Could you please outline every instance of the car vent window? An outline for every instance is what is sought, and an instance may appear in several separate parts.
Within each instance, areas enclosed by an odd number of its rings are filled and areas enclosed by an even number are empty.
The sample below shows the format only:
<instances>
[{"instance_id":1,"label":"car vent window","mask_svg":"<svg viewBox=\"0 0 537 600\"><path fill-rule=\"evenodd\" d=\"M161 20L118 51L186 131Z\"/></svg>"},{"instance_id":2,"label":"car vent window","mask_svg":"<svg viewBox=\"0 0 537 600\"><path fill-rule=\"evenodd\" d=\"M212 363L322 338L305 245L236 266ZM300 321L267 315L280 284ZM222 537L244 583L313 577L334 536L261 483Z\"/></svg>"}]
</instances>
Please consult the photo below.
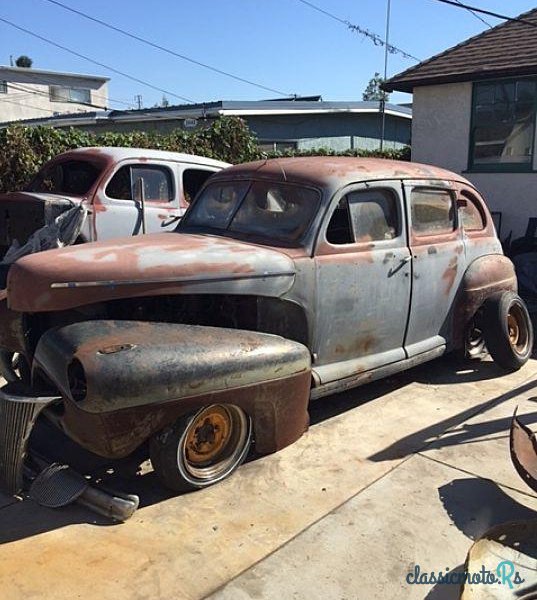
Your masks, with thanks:
<instances>
[{"instance_id":1,"label":"car vent window","mask_svg":"<svg viewBox=\"0 0 537 600\"><path fill-rule=\"evenodd\" d=\"M455 228L455 218L454 199L451 191L431 188L414 188L411 193L411 215L413 232L418 236L434 235L452 232Z\"/></svg>"},{"instance_id":2,"label":"car vent window","mask_svg":"<svg viewBox=\"0 0 537 600\"><path fill-rule=\"evenodd\" d=\"M328 225L326 233L326 238L329 243L336 245L353 243L353 239L348 202L346 196L339 201L339 202L333 213Z\"/></svg>"},{"instance_id":3,"label":"car vent window","mask_svg":"<svg viewBox=\"0 0 537 600\"><path fill-rule=\"evenodd\" d=\"M105 192L106 196L113 199L132 200L132 192L130 172L130 166L124 166L117 171L106 187Z\"/></svg>"},{"instance_id":4,"label":"car vent window","mask_svg":"<svg viewBox=\"0 0 537 600\"><path fill-rule=\"evenodd\" d=\"M347 195L355 241L360 243L393 239L398 236L399 228L397 206L397 199L393 191L386 189L368 189L351 193Z\"/></svg>"}]
</instances>

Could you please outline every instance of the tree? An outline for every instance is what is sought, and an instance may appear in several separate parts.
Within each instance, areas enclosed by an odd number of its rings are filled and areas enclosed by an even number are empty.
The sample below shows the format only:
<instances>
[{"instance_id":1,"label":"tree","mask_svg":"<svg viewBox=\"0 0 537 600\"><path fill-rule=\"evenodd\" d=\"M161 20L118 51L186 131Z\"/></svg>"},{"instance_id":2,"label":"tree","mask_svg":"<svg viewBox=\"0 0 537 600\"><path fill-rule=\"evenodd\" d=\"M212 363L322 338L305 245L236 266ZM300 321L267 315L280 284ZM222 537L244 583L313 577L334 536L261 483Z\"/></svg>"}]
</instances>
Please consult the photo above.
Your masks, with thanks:
<instances>
[{"instance_id":1,"label":"tree","mask_svg":"<svg viewBox=\"0 0 537 600\"><path fill-rule=\"evenodd\" d=\"M380 76L381 73L375 72L373 78L371 78L368 84L363 93L363 101L383 101L383 99L386 103L389 99L389 94L380 88L385 79Z\"/></svg>"},{"instance_id":2,"label":"tree","mask_svg":"<svg viewBox=\"0 0 537 600\"><path fill-rule=\"evenodd\" d=\"M31 68L33 63L33 60L29 57L25 55L21 55L16 59L15 63L17 67L26 68Z\"/></svg>"}]
</instances>

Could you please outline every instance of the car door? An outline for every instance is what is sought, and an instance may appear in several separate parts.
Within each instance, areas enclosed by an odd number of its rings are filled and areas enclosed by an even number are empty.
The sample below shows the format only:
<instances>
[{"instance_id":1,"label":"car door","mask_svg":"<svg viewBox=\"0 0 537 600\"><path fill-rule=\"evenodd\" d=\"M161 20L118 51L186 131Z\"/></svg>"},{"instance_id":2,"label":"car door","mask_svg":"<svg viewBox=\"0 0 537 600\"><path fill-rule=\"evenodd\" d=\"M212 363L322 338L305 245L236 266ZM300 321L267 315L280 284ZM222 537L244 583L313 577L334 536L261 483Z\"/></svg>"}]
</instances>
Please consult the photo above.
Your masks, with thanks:
<instances>
[{"instance_id":1,"label":"car door","mask_svg":"<svg viewBox=\"0 0 537 600\"><path fill-rule=\"evenodd\" d=\"M174 230L181 215L177 190L176 165L156 161L148 162L130 161L120 163L94 197L93 208L94 239L104 240L116 237L142 234L144 227L144 215L146 233ZM143 182L144 202L141 201L141 182Z\"/></svg>"},{"instance_id":2,"label":"car door","mask_svg":"<svg viewBox=\"0 0 537 600\"><path fill-rule=\"evenodd\" d=\"M412 287L408 328L405 344L405 348L409 357L443 346L447 343L453 314L452 307L465 267L464 247L462 235L458 220L456 194L450 182L410 181L404 184L407 212L409 219L409 239L412 258Z\"/></svg>"},{"instance_id":3,"label":"car door","mask_svg":"<svg viewBox=\"0 0 537 600\"><path fill-rule=\"evenodd\" d=\"M356 184L343 189L333 198L329 212L320 231L314 259L316 272L316 309L314 341L314 368L323 383L334 381L406 358L403 347L410 298L410 260L402 199L402 186L398 180Z\"/></svg>"}]
</instances>

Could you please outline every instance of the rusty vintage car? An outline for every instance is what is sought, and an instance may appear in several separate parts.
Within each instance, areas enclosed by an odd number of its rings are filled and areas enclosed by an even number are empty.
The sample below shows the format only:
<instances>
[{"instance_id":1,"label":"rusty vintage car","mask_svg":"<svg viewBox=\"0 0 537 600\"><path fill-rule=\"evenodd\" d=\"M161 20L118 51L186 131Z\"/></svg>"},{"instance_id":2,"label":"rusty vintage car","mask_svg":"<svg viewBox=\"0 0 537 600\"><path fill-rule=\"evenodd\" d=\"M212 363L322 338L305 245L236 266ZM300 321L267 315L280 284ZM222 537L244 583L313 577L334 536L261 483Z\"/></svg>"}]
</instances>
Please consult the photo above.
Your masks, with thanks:
<instances>
[{"instance_id":1,"label":"rusty vintage car","mask_svg":"<svg viewBox=\"0 0 537 600\"><path fill-rule=\"evenodd\" d=\"M484 340L493 359L506 370L519 369L529 358L533 344L533 332L526 307L518 295L513 264L504 256L487 207L477 190L460 175L425 165L376 159L316 157L260 161L223 169L206 183L174 232L76 246L23 257L11 268L1 314L0 346L19 355L19 368L7 369L8 386L0 396L0 475L11 491L20 489L27 438L37 417L50 419L81 446L101 456L120 459L147 442L154 469L165 485L175 490L201 488L223 479L241 464L253 443L258 453L271 453L297 440L308 427L308 401L395 373L464 347L471 355Z\"/></svg>"},{"instance_id":2,"label":"rusty vintage car","mask_svg":"<svg viewBox=\"0 0 537 600\"><path fill-rule=\"evenodd\" d=\"M79 148L60 154L43 166L24 191L0 194L0 260L10 250L13 259L33 251L77 243L109 239L122 236L171 230L175 229L188 204L209 177L230 164L199 156L147 149L112 147ZM71 212L74 225L67 228L61 216ZM20 248L26 245L30 238L32 243L21 253Z\"/></svg>"}]
</instances>

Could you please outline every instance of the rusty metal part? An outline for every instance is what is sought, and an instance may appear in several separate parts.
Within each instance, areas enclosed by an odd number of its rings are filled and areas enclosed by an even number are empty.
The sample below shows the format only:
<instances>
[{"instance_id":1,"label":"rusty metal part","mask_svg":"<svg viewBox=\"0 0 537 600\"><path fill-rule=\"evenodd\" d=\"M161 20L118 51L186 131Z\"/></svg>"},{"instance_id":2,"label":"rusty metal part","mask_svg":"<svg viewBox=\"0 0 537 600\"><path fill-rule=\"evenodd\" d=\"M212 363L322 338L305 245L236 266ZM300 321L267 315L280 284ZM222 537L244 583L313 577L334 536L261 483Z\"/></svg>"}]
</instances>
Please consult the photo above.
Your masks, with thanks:
<instances>
[{"instance_id":1,"label":"rusty metal part","mask_svg":"<svg viewBox=\"0 0 537 600\"><path fill-rule=\"evenodd\" d=\"M220 405L211 405L198 413L188 428L184 442L184 451L188 462L194 465L199 465L211 461L220 454L231 436L233 425L232 418L227 407Z\"/></svg>"},{"instance_id":2,"label":"rusty metal part","mask_svg":"<svg viewBox=\"0 0 537 600\"><path fill-rule=\"evenodd\" d=\"M281 180L296 183L307 183L324 187L336 180L340 187L352 182L363 181L399 179L422 179L448 181L459 181L473 188L472 184L462 177L451 172L434 166L410 162L396 161L374 158L336 157L303 157L301 158L281 158L269 160L265 160L233 166L217 174L211 181L247 178L268 179L275 181Z\"/></svg>"},{"instance_id":3,"label":"rusty metal part","mask_svg":"<svg viewBox=\"0 0 537 600\"><path fill-rule=\"evenodd\" d=\"M516 417L516 409L511 422L510 437L510 452L512 461L518 473L525 483L533 490L537 493L537 438L535 434Z\"/></svg>"},{"instance_id":4,"label":"rusty metal part","mask_svg":"<svg viewBox=\"0 0 537 600\"><path fill-rule=\"evenodd\" d=\"M465 335L468 325L487 298L498 292L505 291L517 292L517 280L513 264L509 259L500 254L490 254L476 258L468 267L462 279L455 303L452 336L452 347L463 347Z\"/></svg>"},{"instance_id":5,"label":"rusty metal part","mask_svg":"<svg viewBox=\"0 0 537 600\"><path fill-rule=\"evenodd\" d=\"M125 456L151 435L182 415L211 404L230 404L239 406L253 419L259 452L271 451L298 438L306 428L310 373L309 351L301 344L272 335L229 329L159 323L121 321L87 321L49 331L42 336L35 354L35 363L59 388L64 398L64 412L61 421L66 431L83 446L99 454L112 457ZM288 413L295 415L295 422L284 422ZM109 353L110 347L117 347L118 351Z\"/></svg>"},{"instance_id":6,"label":"rusty metal part","mask_svg":"<svg viewBox=\"0 0 537 600\"><path fill-rule=\"evenodd\" d=\"M521 308L519 305L515 304L510 309L507 318L507 324L509 341L513 349L520 354L525 354L527 351L530 338L526 325L526 320Z\"/></svg>"},{"instance_id":7,"label":"rusty metal part","mask_svg":"<svg viewBox=\"0 0 537 600\"><path fill-rule=\"evenodd\" d=\"M178 467L187 479L192 479L196 481L214 481L223 477L242 461L249 448L251 436L251 421L241 408L231 405L214 404L200 410L193 418L184 432L179 442L178 461Z\"/></svg>"},{"instance_id":8,"label":"rusty metal part","mask_svg":"<svg viewBox=\"0 0 537 600\"><path fill-rule=\"evenodd\" d=\"M22 312L55 311L119 298L177 293L232 292L244 294L256 292L264 296L281 296L292 286L295 271L293 261L282 252L230 239L208 236L169 233L140 236L93 244L86 244L24 257L11 267L8 277L8 297L10 308Z\"/></svg>"},{"instance_id":9,"label":"rusty metal part","mask_svg":"<svg viewBox=\"0 0 537 600\"><path fill-rule=\"evenodd\" d=\"M16 494L22 489L23 481L23 470L29 437L34 424L42 410L59 399L55 397L38 397L29 395L19 387L9 384L0 390L0 483L9 494Z\"/></svg>"}]
</instances>

